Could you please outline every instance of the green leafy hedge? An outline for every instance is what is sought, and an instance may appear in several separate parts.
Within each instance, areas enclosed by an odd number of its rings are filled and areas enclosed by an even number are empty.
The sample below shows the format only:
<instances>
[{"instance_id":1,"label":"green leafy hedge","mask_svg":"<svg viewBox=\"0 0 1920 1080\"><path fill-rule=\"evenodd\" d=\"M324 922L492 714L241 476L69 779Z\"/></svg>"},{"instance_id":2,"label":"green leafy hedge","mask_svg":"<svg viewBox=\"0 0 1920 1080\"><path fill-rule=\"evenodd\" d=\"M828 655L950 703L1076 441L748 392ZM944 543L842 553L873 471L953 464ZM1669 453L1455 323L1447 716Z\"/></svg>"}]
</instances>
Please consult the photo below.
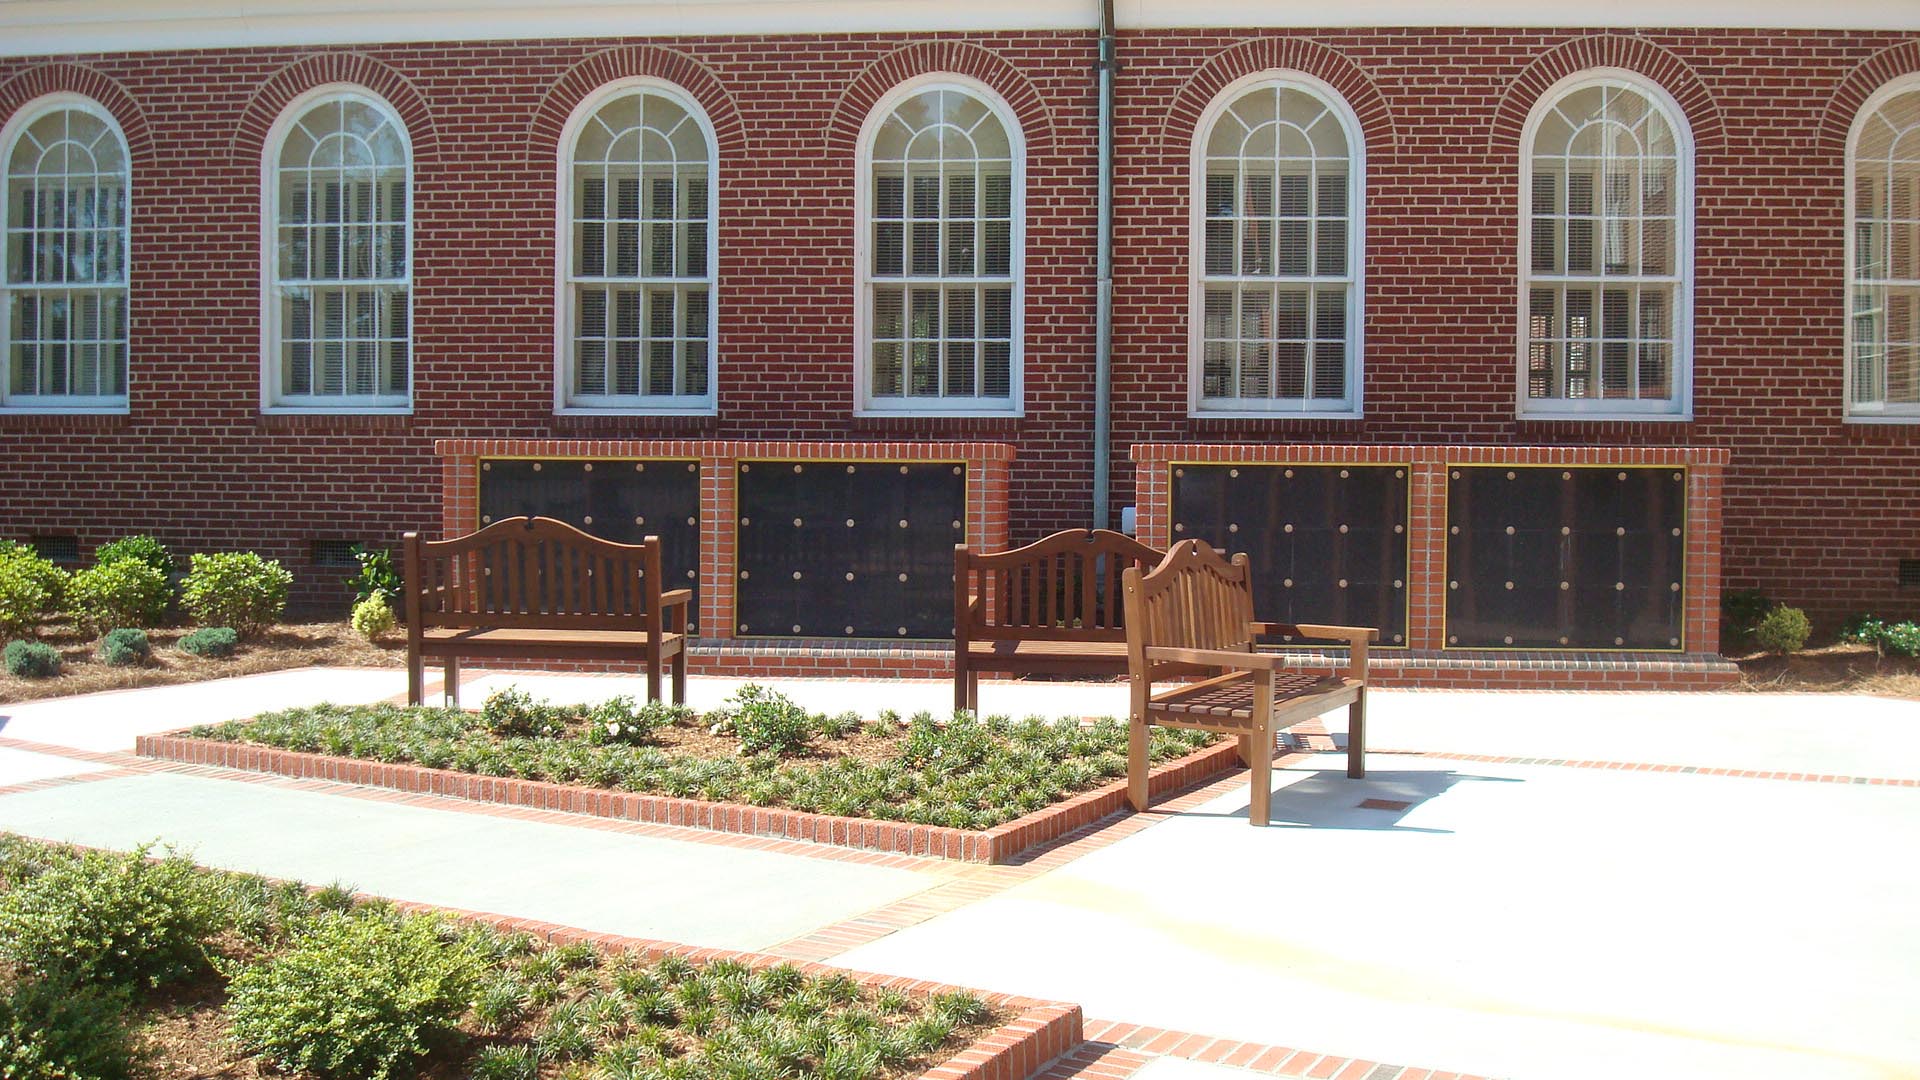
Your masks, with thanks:
<instances>
[{"instance_id":1,"label":"green leafy hedge","mask_svg":"<svg viewBox=\"0 0 1920 1080\"><path fill-rule=\"evenodd\" d=\"M293 576L275 560L266 559L251 551L192 555L191 569L182 583L183 604L198 623L209 626L229 627L246 638L277 622L284 611Z\"/></svg>"}]
</instances>

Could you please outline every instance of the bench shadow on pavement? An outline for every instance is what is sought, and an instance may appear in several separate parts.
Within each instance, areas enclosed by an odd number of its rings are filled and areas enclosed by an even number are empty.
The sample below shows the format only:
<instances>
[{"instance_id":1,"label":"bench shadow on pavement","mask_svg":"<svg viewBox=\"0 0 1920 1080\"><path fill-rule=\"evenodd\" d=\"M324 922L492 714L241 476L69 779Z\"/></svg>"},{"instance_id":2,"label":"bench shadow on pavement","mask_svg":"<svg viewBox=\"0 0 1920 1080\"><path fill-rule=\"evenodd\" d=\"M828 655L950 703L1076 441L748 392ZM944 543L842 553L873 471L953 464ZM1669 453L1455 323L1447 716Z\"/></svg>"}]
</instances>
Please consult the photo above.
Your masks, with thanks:
<instances>
[{"instance_id":1,"label":"bench shadow on pavement","mask_svg":"<svg viewBox=\"0 0 1920 1080\"><path fill-rule=\"evenodd\" d=\"M1343 766L1321 770L1275 769L1275 782L1285 784L1274 789L1270 809L1270 827L1412 832L1427 834L1450 834L1455 830L1403 825L1402 820L1415 809L1462 783L1525 783L1517 778L1460 773L1450 770L1420 770L1392 771L1370 770L1364 780L1347 779ZM1231 812L1184 811L1182 816L1213 816L1246 819L1250 809L1244 803ZM1296 775L1301 779L1283 783Z\"/></svg>"}]
</instances>

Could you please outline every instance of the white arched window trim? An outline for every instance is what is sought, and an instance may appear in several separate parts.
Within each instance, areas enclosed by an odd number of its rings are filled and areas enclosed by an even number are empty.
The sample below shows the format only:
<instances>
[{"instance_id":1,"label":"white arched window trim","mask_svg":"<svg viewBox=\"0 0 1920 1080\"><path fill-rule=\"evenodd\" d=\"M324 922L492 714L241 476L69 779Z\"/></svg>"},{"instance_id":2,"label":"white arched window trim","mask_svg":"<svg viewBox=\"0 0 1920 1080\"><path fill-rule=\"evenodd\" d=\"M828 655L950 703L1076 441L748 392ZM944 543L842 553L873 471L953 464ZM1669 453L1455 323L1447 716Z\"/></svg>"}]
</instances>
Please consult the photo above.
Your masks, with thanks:
<instances>
[{"instance_id":1,"label":"white arched window trim","mask_svg":"<svg viewBox=\"0 0 1920 1080\"><path fill-rule=\"evenodd\" d=\"M642 414L715 415L718 410L719 357L722 345L719 333L719 220L720 158L716 132L706 111L683 87L654 77L632 76L604 84L576 105L562 129L556 152L554 387L554 412L572 415L629 415ZM572 393L576 312L572 300L574 186L572 174L576 144L582 127L610 100L638 89L668 97L685 110L699 127L708 149L707 244L706 258L708 289L708 378L706 395L643 395L633 398L633 405L576 404Z\"/></svg>"},{"instance_id":2,"label":"white arched window trim","mask_svg":"<svg viewBox=\"0 0 1920 1080\"><path fill-rule=\"evenodd\" d=\"M1190 416L1241 417L1309 416L1317 418L1359 418L1363 413L1365 276L1366 145L1357 117L1344 97L1328 83L1302 72L1277 68L1244 76L1221 90L1209 103L1195 128L1189 164L1189 267L1190 271L1188 404ZM1208 142L1221 115L1244 94L1258 88L1293 89L1319 99L1340 123L1348 145L1348 260L1346 393L1338 399L1274 398L1230 404L1205 399L1203 392L1206 212L1205 193Z\"/></svg>"},{"instance_id":3,"label":"white arched window trim","mask_svg":"<svg viewBox=\"0 0 1920 1080\"><path fill-rule=\"evenodd\" d=\"M859 416L896 416L1003 417L1024 415L1024 343L1026 200L1026 151L1023 130L1011 106L989 86L977 80L951 72L925 73L896 85L876 103L865 118L857 142L855 167L854 318L854 415ZM975 398L976 406L954 406L951 398L888 398L877 404L871 394L872 368L872 241L874 204L873 147L881 126L903 102L917 94L934 89L951 89L970 95L996 115L1008 137L1012 162L1010 271L1012 282L1009 393L1003 404Z\"/></svg>"},{"instance_id":4,"label":"white arched window trim","mask_svg":"<svg viewBox=\"0 0 1920 1080\"><path fill-rule=\"evenodd\" d=\"M1570 74L1542 93L1529 114L1520 136L1518 201L1515 374L1516 416L1528 419L1687 421L1693 420L1693 351L1695 192L1695 149L1690 123L1678 104L1664 88L1629 69L1593 68ZM1674 315L1673 395L1664 399L1536 399L1528 396L1529 364L1529 288L1535 277L1530 266L1534 148L1539 128L1549 110L1568 94L1595 85L1624 85L1661 108L1676 141L1678 179L1675 206L1675 265L1679 275Z\"/></svg>"},{"instance_id":5,"label":"white arched window trim","mask_svg":"<svg viewBox=\"0 0 1920 1080\"><path fill-rule=\"evenodd\" d=\"M1878 402L1855 402L1855 315L1853 305L1858 269L1855 215L1858 211L1856 191L1857 156L1859 141L1867 122L1890 100L1908 93L1920 93L1920 73L1903 75L1881 87L1863 103L1850 128L1845 153L1845 282L1842 318L1844 329L1843 376L1843 415L1846 422L1866 424L1920 424L1920 403L1889 403L1884 400L1884 388Z\"/></svg>"},{"instance_id":6,"label":"white arched window trim","mask_svg":"<svg viewBox=\"0 0 1920 1080\"><path fill-rule=\"evenodd\" d=\"M359 84L335 83L312 87L284 106L264 140L261 167L262 214L261 219L261 408L263 413L389 414L410 414L417 367L414 331L413 251L416 229L414 206L414 157L410 134L397 111L384 97ZM326 99L355 98L385 113L400 138L405 154L406 273L400 284L408 297L407 326L408 357L406 394L357 396L337 401L283 401L279 389L282 335L278 272L279 162L289 130L306 112Z\"/></svg>"},{"instance_id":7,"label":"white arched window trim","mask_svg":"<svg viewBox=\"0 0 1920 1080\"><path fill-rule=\"evenodd\" d=\"M130 279L133 256L130 230L133 184L131 155L123 130L113 115L97 101L79 94L65 91L47 94L28 101L0 128L0 233L6 230L12 197L8 174L16 144L28 127L48 114L69 110L83 112L103 122L118 141L125 167L126 207L120 230L121 260L126 272L118 287L123 294L129 339L125 385L121 394L89 396L69 395L10 395L14 328L11 324L13 302L8 277L7 253L0 250L0 409L12 413L94 414L127 414L134 377L131 342L132 323Z\"/></svg>"}]
</instances>

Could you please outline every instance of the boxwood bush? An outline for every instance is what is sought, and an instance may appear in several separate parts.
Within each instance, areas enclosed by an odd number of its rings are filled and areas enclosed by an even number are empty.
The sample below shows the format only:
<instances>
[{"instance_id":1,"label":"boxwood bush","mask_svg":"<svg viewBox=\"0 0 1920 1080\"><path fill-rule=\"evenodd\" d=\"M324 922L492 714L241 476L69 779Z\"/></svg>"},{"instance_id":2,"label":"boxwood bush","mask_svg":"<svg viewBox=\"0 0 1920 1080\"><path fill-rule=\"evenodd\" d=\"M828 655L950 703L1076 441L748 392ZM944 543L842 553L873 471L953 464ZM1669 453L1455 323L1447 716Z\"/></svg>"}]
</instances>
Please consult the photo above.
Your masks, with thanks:
<instances>
[{"instance_id":1,"label":"boxwood bush","mask_svg":"<svg viewBox=\"0 0 1920 1080\"><path fill-rule=\"evenodd\" d=\"M68 606L76 622L96 631L112 627L150 627L160 625L172 600L172 586L165 573L138 559L126 558L118 561L101 563L73 575L67 590Z\"/></svg>"},{"instance_id":2,"label":"boxwood bush","mask_svg":"<svg viewBox=\"0 0 1920 1080\"><path fill-rule=\"evenodd\" d=\"M193 618L204 625L230 627L242 637L251 636L278 621L285 608L293 576L278 562L249 551L192 555L191 568L182 585L182 600Z\"/></svg>"},{"instance_id":3,"label":"boxwood bush","mask_svg":"<svg viewBox=\"0 0 1920 1080\"><path fill-rule=\"evenodd\" d=\"M0 1076L12 1080L127 1080L135 1075L139 1057L127 1013L125 994L66 975L17 979L0 991Z\"/></svg>"},{"instance_id":4,"label":"boxwood bush","mask_svg":"<svg viewBox=\"0 0 1920 1080\"><path fill-rule=\"evenodd\" d=\"M1803 610L1782 604L1775 607L1755 626L1752 635L1756 644L1770 652L1784 654L1797 651L1804 646L1811 631L1811 625Z\"/></svg>"},{"instance_id":5,"label":"boxwood bush","mask_svg":"<svg viewBox=\"0 0 1920 1080\"><path fill-rule=\"evenodd\" d=\"M396 620L393 608L386 593L377 591L368 597L356 603L351 612L350 621L351 628L365 640L374 641L394 628Z\"/></svg>"},{"instance_id":6,"label":"boxwood bush","mask_svg":"<svg viewBox=\"0 0 1920 1080\"><path fill-rule=\"evenodd\" d=\"M91 851L59 861L0 895L0 955L31 976L66 974L105 986L159 986L205 969L205 945L226 917L220 900L186 858L175 855L149 861L147 846L130 853Z\"/></svg>"},{"instance_id":7,"label":"boxwood bush","mask_svg":"<svg viewBox=\"0 0 1920 1080\"><path fill-rule=\"evenodd\" d=\"M11 542L0 542L0 634L17 635L33 632L43 619L60 611L64 603L68 579L68 574L50 561L39 556L26 546Z\"/></svg>"},{"instance_id":8,"label":"boxwood bush","mask_svg":"<svg viewBox=\"0 0 1920 1080\"><path fill-rule=\"evenodd\" d=\"M7 643L3 652L5 668L8 674L22 678L44 678L58 675L61 670L61 659L59 653L50 645L35 641L16 640Z\"/></svg>"},{"instance_id":9,"label":"boxwood bush","mask_svg":"<svg viewBox=\"0 0 1920 1080\"><path fill-rule=\"evenodd\" d=\"M402 917L378 911L326 915L309 924L285 952L242 970L230 983L228 1009L236 1041L283 1069L312 1071L320 1076L378 1080L409 1072L413 1063L447 1040L473 1001L482 973L482 958L473 948L447 939L441 919L422 915Z\"/></svg>"},{"instance_id":10,"label":"boxwood bush","mask_svg":"<svg viewBox=\"0 0 1920 1080\"><path fill-rule=\"evenodd\" d=\"M174 561L171 552L163 543L151 536L142 534L125 537L99 546L95 553L96 564L105 564L124 561L136 561L149 566L163 575L170 574L174 569Z\"/></svg>"}]
</instances>

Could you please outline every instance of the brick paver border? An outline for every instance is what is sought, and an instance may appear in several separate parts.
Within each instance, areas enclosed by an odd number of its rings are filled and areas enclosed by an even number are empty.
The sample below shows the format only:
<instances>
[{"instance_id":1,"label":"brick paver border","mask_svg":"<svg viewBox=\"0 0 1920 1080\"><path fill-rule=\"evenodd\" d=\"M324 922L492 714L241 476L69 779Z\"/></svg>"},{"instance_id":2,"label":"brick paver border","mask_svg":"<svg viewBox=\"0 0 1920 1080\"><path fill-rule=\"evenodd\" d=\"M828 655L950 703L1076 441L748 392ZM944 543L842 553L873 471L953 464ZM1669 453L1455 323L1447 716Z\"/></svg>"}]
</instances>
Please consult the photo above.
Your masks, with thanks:
<instances>
[{"instance_id":1,"label":"brick paver border","mask_svg":"<svg viewBox=\"0 0 1920 1080\"><path fill-rule=\"evenodd\" d=\"M815 814L775 807L757 807L466 773L448 770L291 751L170 733L137 737L135 754L146 758L552 810L591 816L789 839L861 849L1003 865L1038 847L1116 814L1125 807L1125 781L1116 781L984 831ZM1222 742L1152 770L1150 790L1158 795L1192 786L1239 767L1236 745Z\"/></svg>"}]
</instances>

